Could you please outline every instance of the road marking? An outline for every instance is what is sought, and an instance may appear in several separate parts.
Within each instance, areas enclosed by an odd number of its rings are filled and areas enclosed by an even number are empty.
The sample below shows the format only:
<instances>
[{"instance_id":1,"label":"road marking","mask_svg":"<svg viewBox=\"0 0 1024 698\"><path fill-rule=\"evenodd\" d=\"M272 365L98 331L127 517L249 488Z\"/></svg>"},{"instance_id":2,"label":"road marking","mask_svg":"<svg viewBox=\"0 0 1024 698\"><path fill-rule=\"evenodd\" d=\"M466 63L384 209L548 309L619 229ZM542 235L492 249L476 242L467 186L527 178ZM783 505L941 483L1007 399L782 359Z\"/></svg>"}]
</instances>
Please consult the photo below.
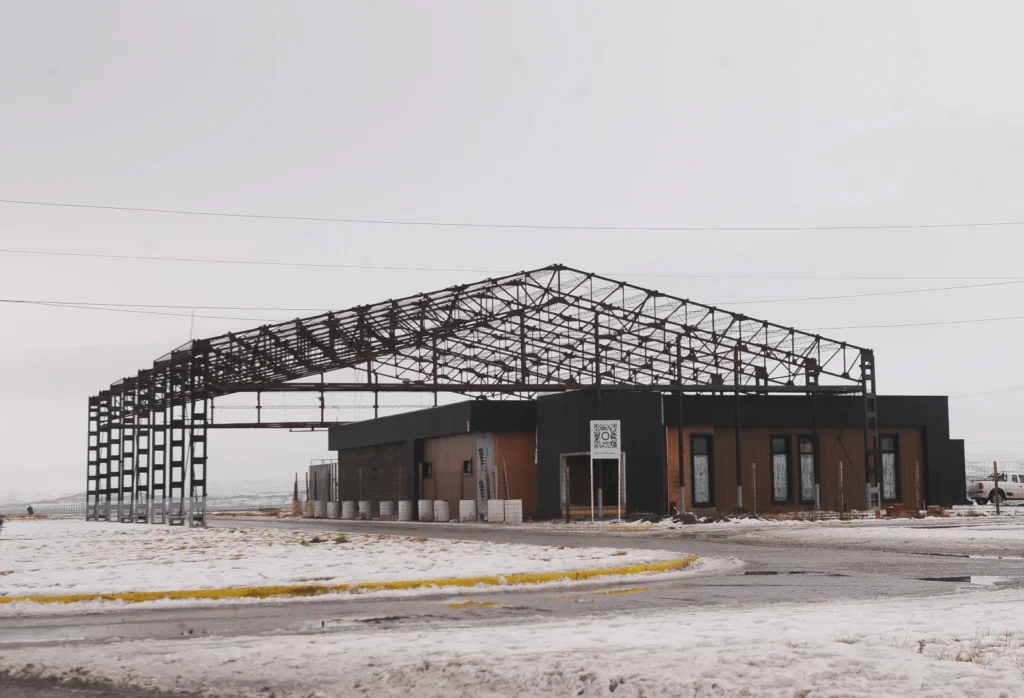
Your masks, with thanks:
<instances>
[{"instance_id":1,"label":"road marking","mask_svg":"<svg viewBox=\"0 0 1024 698\"><path fill-rule=\"evenodd\" d=\"M457 610L462 610L468 608L501 608L505 606L499 603L488 601L478 601L471 600L467 601L444 604L450 608Z\"/></svg>"},{"instance_id":2,"label":"road marking","mask_svg":"<svg viewBox=\"0 0 1024 698\"><path fill-rule=\"evenodd\" d=\"M648 592L650 588L642 587L629 587L631 588L616 589L592 592L592 595L600 595L605 596L639 594Z\"/></svg>"},{"instance_id":3,"label":"road marking","mask_svg":"<svg viewBox=\"0 0 1024 698\"><path fill-rule=\"evenodd\" d=\"M133 603L166 599L219 599L238 598L261 599L277 597L310 597L336 593L354 594L378 591L460 587L467 588L482 586L512 586L564 581L575 581L641 574L678 571L688 568L698 559L695 555L664 562L595 569L537 573L523 573L474 577L372 582L333 585L323 584L285 585L207 589L60 595L10 596L0 597L0 605L25 601L39 603L71 603L100 600Z\"/></svg>"}]
</instances>

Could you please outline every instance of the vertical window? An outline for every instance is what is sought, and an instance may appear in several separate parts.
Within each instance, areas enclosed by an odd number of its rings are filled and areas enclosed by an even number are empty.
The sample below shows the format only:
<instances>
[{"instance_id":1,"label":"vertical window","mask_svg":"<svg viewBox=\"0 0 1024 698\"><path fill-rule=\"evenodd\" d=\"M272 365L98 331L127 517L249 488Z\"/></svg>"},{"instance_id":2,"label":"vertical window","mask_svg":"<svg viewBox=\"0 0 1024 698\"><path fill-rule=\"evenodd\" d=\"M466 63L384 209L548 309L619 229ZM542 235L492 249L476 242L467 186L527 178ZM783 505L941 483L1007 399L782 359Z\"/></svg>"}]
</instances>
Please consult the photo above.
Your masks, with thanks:
<instances>
[{"instance_id":1,"label":"vertical window","mask_svg":"<svg viewBox=\"0 0 1024 698\"><path fill-rule=\"evenodd\" d=\"M691 468L693 484L692 489L692 502L694 507L705 507L712 506L713 498L713 474L711 436L693 435L691 439Z\"/></svg>"},{"instance_id":2,"label":"vertical window","mask_svg":"<svg viewBox=\"0 0 1024 698\"><path fill-rule=\"evenodd\" d=\"M428 479L432 477L432 464L429 462L422 462L422 475L423 479Z\"/></svg>"},{"instance_id":3,"label":"vertical window","mask_svg":"<svg viewBox=\"0 0 1024 698\"><path fill-rule=\"evenodd\" d=\"M800 499L802 503L813 503L815 499L815 483L814 479L815 449L813 437L809 436L800 436L799 441L799 462L800 484Z\"/></svg>"},{"instance_id":4,"label":"vertical window","mask_svg":"<svg viewBox=\"0 0 1024 698\"><path fill-rule=\"evenodd\" d=\"M463 460L463 475L473 475L473 460Z\"/></svg>"},{"instance_id":5,"label":"vertical window","mask_svg":"<svg viewBox=\"0 0 1024 698\"><path fill-rule=\"evenodd\" d=\"M772 471L772 500L774 504L784 504L789 503L790 496L789 489L789 437L771 437Z\"/></svg>"},{"instance_id":6,"label":"vertical window","mask_svg":"<svg viewBox=\"0 0 1024 698\"><path fill-rule=\"evenodd\" d=\"M898 437L891 435L881 437L881 496L884 501L896 501L900 499L900 473L898 453Z\"/></svg>"}]
</instances>

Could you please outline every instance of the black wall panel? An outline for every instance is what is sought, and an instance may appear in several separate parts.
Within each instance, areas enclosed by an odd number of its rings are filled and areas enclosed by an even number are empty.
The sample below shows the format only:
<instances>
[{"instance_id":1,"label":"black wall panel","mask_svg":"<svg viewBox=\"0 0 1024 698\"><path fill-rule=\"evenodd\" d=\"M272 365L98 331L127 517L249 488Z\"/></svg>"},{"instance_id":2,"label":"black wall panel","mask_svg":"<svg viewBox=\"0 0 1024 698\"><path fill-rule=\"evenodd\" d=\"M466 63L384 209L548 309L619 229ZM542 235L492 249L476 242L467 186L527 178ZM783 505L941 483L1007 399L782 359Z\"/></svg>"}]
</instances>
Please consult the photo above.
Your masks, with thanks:
<instances>
[{"instance_id":1,"label":"black wall panel","mask_svg":"<svg viewBox=\"0 0 1024 698\"><path fill-rule=\"evenodd\" d=\"M556 519L561 511L559 461L561 454L589 451L588 429L591 419L619 419L622 423L622 445L627 457L627 507L629 512L650 512L664 514L667 506L665 468L665 444L660 395L653 393L634 393L624 392L602 393L599 398L596 393L575 392L540 397L537 401L538 454L538 491L539 517Z\"/></svg>"}]
</instances>

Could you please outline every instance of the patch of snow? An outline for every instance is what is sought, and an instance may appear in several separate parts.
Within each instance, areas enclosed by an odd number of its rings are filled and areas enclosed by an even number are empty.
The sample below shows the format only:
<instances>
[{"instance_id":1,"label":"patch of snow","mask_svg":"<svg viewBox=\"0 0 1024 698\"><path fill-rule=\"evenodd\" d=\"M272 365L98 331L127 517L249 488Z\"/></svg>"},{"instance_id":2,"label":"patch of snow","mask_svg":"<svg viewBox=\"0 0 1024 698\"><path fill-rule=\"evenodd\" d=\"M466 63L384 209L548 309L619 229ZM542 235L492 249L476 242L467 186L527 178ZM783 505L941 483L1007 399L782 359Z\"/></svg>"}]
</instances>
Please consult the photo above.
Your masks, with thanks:
<instances>
[{"instance_id":1,"label":"patch of snow","mask_svg":"<svg viewBox=\"0 0 1024 698\"><path fill-rule=\"evenodd\" d=\"M873 601L775 604L760 607L664 610L644 614L596 615L555 621L495 616L476 621L438 622L386 629L348 625L343 631L94 644L61 647L31 646L3 652L1 667L28 675L73 676L86 666L90 677L136 687L202 692L206 695L348 696L368 692L374 696L443 695L515 696L538 695L684 697L748 695L785 697L817 695L867 697L888 695L979 696L1019 695L1024 681L1024 635L1017 617L1024 600L1022 589Z\"/></svg>"},{"instance_id":2,"label":"patch of snow","mask_svg":"<svg viewBox=\"0 0 1024 698\"><path fill-rule=\"evenodd\" d=\"M0 539L0 596L57 595L303 584L334 584L593 569L665 561L681 556L669 551L530 545L402 537L393 535L346 534L347 541L335 544L338 532L260 528L186 528L75 521L14 521L7 523ZM316 536L326 542L308 543Z\"/></svg>"}]
</instances>

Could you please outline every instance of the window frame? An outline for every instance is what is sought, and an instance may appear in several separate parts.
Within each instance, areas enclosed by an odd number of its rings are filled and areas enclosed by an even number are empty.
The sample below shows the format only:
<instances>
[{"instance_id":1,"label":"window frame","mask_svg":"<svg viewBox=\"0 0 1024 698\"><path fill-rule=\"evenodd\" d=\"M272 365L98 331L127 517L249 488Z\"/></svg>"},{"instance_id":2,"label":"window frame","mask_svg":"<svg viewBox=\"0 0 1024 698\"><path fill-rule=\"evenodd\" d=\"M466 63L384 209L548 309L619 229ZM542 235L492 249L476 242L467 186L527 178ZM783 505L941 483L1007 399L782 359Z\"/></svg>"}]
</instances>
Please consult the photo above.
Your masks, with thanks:
<instances>
[{"instance_id":1,"label":"window frame","mask_svg":"<svg viewBox=\"0 0 1024 698\"><path fill-rule=\"evenodd\" d=\"M421 461L421 477L423 480L432 479L433 473L432 462L428 461Z\"/></svg>"},{"instance_id":2,"label":"window frame","mask_svg":"<svg viewBox=\"0 0 1024 698\"><path fill-rule=\"evenodd\" d=\"M690 448L689 455L691 475L690 491L691 499L691 507L696 508L714 508L715 504L714 451L714 439L713 434L703 433L690 433ZM695 478L694 461L696 455L695 444L699 438L707 441L707 453L702 455L708 455L708 502L698 501L696 497L697 490Z\"/></svg>"},{"instance_id":3,"label":"window frame","mask_svg":"<svg viewBox=\"0 0 1024 698\"><path fill-rule=\"evenodd\" d=\"M792 504L792 494L793 484L791 475L792 467L792 441L789 435L776 434L769 437L769 452L771 460L771 477L770 481L771 485L772 505L787 505ZM786 499L777 499L775 485L775 455L785 455L786 459L785 474L786 472ZM776 453L774 447L776 439L782 440L785 445L785 451L782 453Z\"/></svg>"},{"instance_id":4,"label":"window frame","mask_svg":"<svg viewBox=\"0 0 1024 698\"><path fill-rule=\"evenodd\" d=\"M798 498L801 504L814 504L816 500L816 493L813 486L811 496L808 500L803 497L802 482L802 459L804 454L801 447L805 443L810 443L812 447L811 455L812 457L812 483L814 480L815 471L817 470L818 444L813 434L803 434L797 436L797 483ZM814 482L815 486L819 483Z\"/></svg>"},{"instance_id":5,"label":"window frame","mask_svg":"<svg viewBox=\"0 0 1024 698\"><path fill-rule=\"evenodd\" d=\"M878 464L878 481L880 502L900 503L903 497L902 486L902 473L900 440L898 434L886 433L878 436L879 455ZM884 475L884 456L888 453L893 453L894 460L895 498L885 498ZM883 445L886 439L893 439L893 451L885 451Z\"/></svg>"},{"instance_id":6,"label":"window frame","mask_svg":"<svg viewBox=\"0 0 1024 698\"><path fill-rule=\"evenodd\" d=\"M474 463L473 459L467 459L463 461L463 476L470 477L473 475L474 469Z\"/></svg>"}]
</instances>

